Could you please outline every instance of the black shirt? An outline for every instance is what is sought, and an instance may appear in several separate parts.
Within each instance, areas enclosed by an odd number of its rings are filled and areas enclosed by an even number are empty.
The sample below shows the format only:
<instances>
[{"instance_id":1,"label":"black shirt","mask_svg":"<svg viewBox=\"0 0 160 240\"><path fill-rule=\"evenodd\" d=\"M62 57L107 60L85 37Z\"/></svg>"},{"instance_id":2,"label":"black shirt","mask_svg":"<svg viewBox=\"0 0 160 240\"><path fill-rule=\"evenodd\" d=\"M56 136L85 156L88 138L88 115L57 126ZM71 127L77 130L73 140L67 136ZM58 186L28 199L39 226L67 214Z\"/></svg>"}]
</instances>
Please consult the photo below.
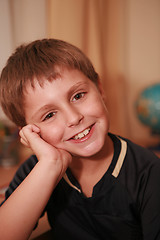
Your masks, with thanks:
<instances>
[{"instance_id":1,"label":"black shirt","mask_svg":"<svg viewBox=\"0 0 160 240\"><path fill-rule=\"evenodd\" d=\"M53 235L53 239L62 239L87 240L110 239L137 240L141 239L148 240L156 240L160 239L160 160L152 152L137 145L128 140L109 134L113 141L114 145L114 155L111 163L108 169L99 182L94 187L92 197L87 198L82 192L79 184L68 168L65 175L61 180L53 192L46 207L49 222L52 228ZM37 162L36 156L33 155L19 168L6 193L6 199L30 172Z\"/></svg>"}]
</instances>

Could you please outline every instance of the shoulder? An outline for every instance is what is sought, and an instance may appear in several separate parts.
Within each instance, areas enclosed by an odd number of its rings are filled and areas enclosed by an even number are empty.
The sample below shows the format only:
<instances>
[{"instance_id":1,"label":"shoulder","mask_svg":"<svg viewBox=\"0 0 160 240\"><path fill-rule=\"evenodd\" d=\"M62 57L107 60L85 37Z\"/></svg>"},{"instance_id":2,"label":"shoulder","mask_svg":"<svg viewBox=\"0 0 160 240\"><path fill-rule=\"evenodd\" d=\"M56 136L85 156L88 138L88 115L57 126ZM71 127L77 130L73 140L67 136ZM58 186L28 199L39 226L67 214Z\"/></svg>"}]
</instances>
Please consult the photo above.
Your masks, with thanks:
<instances>
[{"instance_id":1,"label":"shoulder","mask_svg":"<svg viewBox=\"0 0 160 240\"><path fill-rule=\"evenodd\" d=\"M118 137L122 140L120 141L125 141L127 145L126 155L126 159L125 163L128 164L132 164L136 165L136 166L139 170L143 168L144 169L148 168L149 167L153 167L154 165L159 166L160 166L160 160L152 151L137 144L128 139L124 138L120 136Z\"/></svg>"},{"instance_id":2,"label":"shoulder","mask_svg":"<svg viewBox=\"0 0 160 240\"><path fill-rule=\"evenodd\" d=\"M124 185L132 187L137 187L139 183L140 185L145 182L147 183L148 182L147 178L152 177L153 182L154 181L160 181L160 160L153 152L146 148L140 146L127 139L120 136L113 135L111 136L114 142L114 145L118 138L119 143L116 143L120 145L120 152L118 158L119 159L121 154L123 157L121 167L119 173L117 177ZM124 150L121 148L125 148L125 151L121 151ZM117 160L117 164L118 162L120 160Z\"/></svg>"},{"instance_id":3,"label":"shoulder","mask_svg":"<svg viewBox=\"0 0 160 240\"><path fill-rule=\"evenodd\" d=\"M127 139L118 136L121 142L125 141L126 145L126 152L124 160L119 176L118 176L120 180L133 194L134 191L133 195L143 193L148 189L150 191L159 191L160 179L160 160L152 151L148 149L138 145Z\"/></svg>"}]
</instances>

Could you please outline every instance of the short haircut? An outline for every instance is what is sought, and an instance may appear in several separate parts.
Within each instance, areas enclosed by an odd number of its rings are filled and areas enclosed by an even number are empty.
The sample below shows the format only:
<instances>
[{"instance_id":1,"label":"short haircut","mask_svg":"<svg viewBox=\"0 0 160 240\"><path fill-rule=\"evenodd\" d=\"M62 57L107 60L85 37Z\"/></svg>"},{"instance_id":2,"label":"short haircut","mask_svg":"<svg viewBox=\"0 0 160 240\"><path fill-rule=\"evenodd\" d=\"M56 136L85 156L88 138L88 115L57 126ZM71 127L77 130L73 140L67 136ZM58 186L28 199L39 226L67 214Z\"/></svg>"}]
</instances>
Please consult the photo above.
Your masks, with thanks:
<instances>
[{"instance_id":1,"label":"short haircut","mask_svg":"<svg viewBox=\"0 0 160 240\"><path fill-rule=\"evenodd\" d=\"M18 47L8 60L6 65L2 71L0 79L0 100L2 108L7 117L18 126L22 127L26 125L24 109L24 92L26 85L30 82L34 88L34 79L36 78L39 83L42 84L42 77L50 81L54 78L56 78L56 66L65 67L69 69L76 69L80 71L92 81L97 85L98 79L98 74L96 73L92 64L90 61L80 49L64 41L55 39L43 39L34 41L26 45L22 45Z\"/></svg>"}]
</instances>

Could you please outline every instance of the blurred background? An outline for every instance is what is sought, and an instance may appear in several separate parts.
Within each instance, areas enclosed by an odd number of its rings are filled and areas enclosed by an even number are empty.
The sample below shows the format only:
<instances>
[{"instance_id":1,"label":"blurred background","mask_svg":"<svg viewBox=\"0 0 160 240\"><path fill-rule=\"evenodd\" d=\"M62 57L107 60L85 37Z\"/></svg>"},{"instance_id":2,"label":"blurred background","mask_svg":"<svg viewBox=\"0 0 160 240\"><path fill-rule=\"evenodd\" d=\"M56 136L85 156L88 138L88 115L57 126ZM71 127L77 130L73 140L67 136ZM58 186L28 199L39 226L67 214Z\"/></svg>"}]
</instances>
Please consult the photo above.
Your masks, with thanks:
<instances>
[{"instance_id":1,"label":"blurred background","mask_svg":"<svg viewBox=\"0 0 160 240\"><path fill-rule=\"evenodd\" d=\"M110 131L128 138L143 145L151 145L159 142L159 135L153 135L150 128L142 123L139 119L136 111L135 104L141 93L144 89L160 82L160 0L33 0L0 0L0 28L1 32L0 43L0 71L2 70L8 58L17 46L23 43L27 43L33 40L41 38L50 37L61 39L69 42L79 47L91 60L100 76L106 97L106 103L110 114L111 124ZM0 109L0 120L8 122ZM159 106L159 114L160 112L160 104Z\"/></svg>"}]
</instances>

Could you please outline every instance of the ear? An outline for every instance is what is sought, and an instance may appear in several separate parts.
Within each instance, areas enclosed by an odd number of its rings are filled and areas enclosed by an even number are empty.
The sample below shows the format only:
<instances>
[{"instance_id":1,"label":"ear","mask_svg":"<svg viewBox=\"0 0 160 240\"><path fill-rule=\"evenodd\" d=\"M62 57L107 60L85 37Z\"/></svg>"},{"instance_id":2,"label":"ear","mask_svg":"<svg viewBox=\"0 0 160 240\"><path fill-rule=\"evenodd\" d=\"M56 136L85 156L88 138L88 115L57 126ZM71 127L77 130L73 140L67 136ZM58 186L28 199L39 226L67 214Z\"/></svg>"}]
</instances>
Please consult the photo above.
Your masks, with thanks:
<instances>
[{"instance_id":1,"label":"ear","mask_svg":"<svg viewBox=\"0 0 160 240\"><path fill-rule=\"evenodd\" d=\"M97 87L104 101L105 101L106 97L105 96L104 89L102 85L102 83L100 79L98 79Z\"/></svg>"}]
</instances>

